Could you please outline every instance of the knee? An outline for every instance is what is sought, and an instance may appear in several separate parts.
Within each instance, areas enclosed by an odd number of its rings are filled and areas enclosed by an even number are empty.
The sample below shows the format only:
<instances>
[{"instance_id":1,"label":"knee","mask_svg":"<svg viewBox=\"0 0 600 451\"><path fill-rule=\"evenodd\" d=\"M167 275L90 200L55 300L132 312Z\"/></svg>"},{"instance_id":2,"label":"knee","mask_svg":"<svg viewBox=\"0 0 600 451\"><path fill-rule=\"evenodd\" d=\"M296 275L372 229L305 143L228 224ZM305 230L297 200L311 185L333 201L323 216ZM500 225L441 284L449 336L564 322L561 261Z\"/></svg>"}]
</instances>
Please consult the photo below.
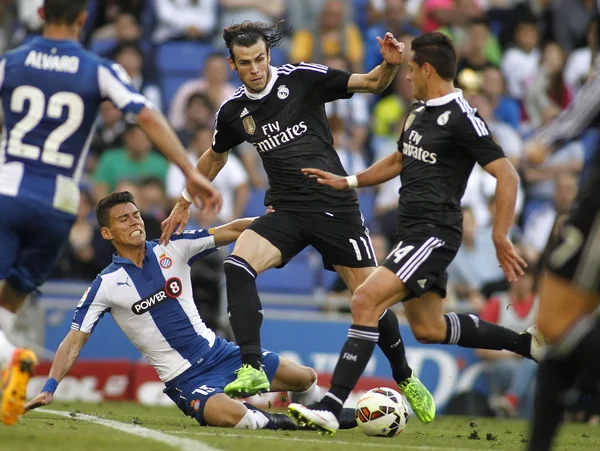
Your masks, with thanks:
<instances>
[{"instance_id":1,"label":"knee","mask_svg":"<svg viewBox=\"0 0 600 451\"><path fill-rule=\"evenodd\" d=\"M443 343L445 336L445 331L432 322L426 322L416 322L411 323L411 329L416 339L419 343L426 344L430 344Z\"/></svg>"},{"instance_id":2,"label":"knee","mask_svg":"<svg viewBox=\"0 0 600 451\"><path fill-rule=\"evenodd\" d=\"M308 390L312 385L316 383L318 377L316 372L313 368L307 367L305 367L307 375L304 391Z\"/></svg>"},{"instance_id":3,"label":"knee","mask_svg":"<svg viewBox=\"0 0 600 451\"><path fill-rule=\"evenodd\" d=\"M377 301L362 284L353 294L351 302L351 311L354 324L369 325L377 325L379 317L380 317L385 309L380 307Z\"/></svg>"},{"instance_id":4,"label":"knee","mask_svg":"<svg viewBox=\"0 0 600 451\"><path fill-rule=\"evenodd\" d=\"M546 315L539 315L538 320L538 327L546 342L550 344L555 343L560 340L569 329L571 326L564 321L562 321L558 318Z\"/></svg>"}]
</instances>

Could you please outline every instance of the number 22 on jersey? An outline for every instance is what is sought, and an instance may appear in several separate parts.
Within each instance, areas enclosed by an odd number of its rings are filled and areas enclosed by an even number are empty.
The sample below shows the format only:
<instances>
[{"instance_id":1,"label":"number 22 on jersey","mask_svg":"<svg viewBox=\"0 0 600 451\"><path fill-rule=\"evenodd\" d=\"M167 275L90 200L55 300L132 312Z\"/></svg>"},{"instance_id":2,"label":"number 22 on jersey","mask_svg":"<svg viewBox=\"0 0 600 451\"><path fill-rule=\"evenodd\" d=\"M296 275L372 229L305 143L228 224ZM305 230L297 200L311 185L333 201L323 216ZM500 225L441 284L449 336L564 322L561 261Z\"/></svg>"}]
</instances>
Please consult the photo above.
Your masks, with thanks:
<instances>
[{"instance_id":1,"label":"number 22 on jersey","mask_svg":"<svg viewBox=\"0 0 600 451\"><path fill-rule=\"evenodd\" d=\"M61 145L76 132L82 123L84 115L84 103L81 97L71 92L60 92L53 94L48 100L40 89L32 86L20 86L13 91L10 106L12 113L23 113L26 103L30 105L26 115L11 129L8 138L7 153L12 156L36 160L40 159L43 163L68 169L72 168L75 158L73 154L59 152ZM34 145L22 143L24 137L40 124L45 115L52 119L61 119L64 107L68 108L67 120L49 134L45 141L42 149Z\"/></svg>"}]
</instances>

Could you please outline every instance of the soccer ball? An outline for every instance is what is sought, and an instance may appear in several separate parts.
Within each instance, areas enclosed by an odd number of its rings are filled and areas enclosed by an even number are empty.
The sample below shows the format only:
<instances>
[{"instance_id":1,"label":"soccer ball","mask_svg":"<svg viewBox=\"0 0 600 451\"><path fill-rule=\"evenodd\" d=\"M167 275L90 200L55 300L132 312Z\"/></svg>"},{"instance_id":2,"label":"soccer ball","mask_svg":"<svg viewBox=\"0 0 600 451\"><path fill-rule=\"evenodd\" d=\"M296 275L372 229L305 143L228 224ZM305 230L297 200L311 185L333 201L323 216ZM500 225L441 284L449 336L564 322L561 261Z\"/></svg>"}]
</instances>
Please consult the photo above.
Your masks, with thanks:
<instances>
[{"instance_id":1,"label":"soccer ball","mask_svg":"<svg viewBox=\"0 0 600 451\"><path fill-rule=\"evenodd\" d=\"M398 436L406 426L408 419L408 409L403 396L396 391L388 388L381 387L369 390L358 402L355 413L358 426L365 434L369 436L394 437Z\"/></svg>"}]
</instances>

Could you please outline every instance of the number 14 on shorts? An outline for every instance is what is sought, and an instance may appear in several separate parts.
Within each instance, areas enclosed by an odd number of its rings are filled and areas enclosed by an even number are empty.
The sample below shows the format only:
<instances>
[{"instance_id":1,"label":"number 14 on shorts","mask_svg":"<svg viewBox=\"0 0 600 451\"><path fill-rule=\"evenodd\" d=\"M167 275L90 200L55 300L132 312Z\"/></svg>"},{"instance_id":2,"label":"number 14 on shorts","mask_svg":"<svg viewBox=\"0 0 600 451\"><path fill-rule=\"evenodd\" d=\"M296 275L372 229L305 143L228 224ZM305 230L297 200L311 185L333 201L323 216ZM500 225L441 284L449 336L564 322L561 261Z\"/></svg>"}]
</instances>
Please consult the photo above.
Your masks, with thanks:
<instances>
[{"instance_id":1,"label":"number 14 on shorts","mask_svg":"<svg viewBox=\"0 0 600 451\"><path fill-rule=\"evenodd\" d=\"M392 251L391 251L387 257L387 259L394 257L393 262L397 264L409 253L416 247L412 245L403 246L403 242L401 240Z\"/></svg>"}]
</instances>

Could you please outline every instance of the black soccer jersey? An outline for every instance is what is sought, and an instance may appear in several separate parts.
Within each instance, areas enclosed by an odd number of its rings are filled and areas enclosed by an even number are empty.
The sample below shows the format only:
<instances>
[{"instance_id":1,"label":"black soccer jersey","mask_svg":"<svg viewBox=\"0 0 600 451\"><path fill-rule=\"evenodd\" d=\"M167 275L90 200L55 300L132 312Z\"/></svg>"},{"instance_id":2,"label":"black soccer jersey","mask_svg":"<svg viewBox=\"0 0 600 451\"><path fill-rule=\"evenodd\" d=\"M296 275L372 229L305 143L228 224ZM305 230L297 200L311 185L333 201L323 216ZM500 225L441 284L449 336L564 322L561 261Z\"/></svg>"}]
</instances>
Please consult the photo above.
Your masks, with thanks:
<instances>
[{"instance_id":1,"label":"black soccer jersey","mask_svg":"<svg viewBox=\"0 0 600 451\"><path fill-rule=\"evenodd\" d=\"M403 168L400 176L402 185L399 199L398 224L401 228L426 223L451 227L462 231L461 199L464 193L468 179L476 162L483 166L505 156L502 149L495 143L485 123L463 97L461 90L443 97L413 104L406 119L399 143L399 150L403 155Z\"/></svg>"},{"instance_id":2,"label":"black soccer jersey","mask_svg":"<svg viewBox=\"0 0 600 451\"><path fill-rule=\"evenodd\" d=\"M340 191L318 184L315 180L307 178L300 170L306 167L314 167L340 175L347 175L333 146L333 141L325 113L324 103L353 96L347 90L350 74L316 64L301 63L297 65L287 64L277 68L271 66L271 78L265 89L259 94L249 93L243 85L221 106L217 114L212 149L219 153L228 151L233 147L245 141L254 145L261 157L270 185L265 198L265 205L273 205L277 210L331 212L351 211L359 208L355 191Z\"/></svg>"}]
</instances>

